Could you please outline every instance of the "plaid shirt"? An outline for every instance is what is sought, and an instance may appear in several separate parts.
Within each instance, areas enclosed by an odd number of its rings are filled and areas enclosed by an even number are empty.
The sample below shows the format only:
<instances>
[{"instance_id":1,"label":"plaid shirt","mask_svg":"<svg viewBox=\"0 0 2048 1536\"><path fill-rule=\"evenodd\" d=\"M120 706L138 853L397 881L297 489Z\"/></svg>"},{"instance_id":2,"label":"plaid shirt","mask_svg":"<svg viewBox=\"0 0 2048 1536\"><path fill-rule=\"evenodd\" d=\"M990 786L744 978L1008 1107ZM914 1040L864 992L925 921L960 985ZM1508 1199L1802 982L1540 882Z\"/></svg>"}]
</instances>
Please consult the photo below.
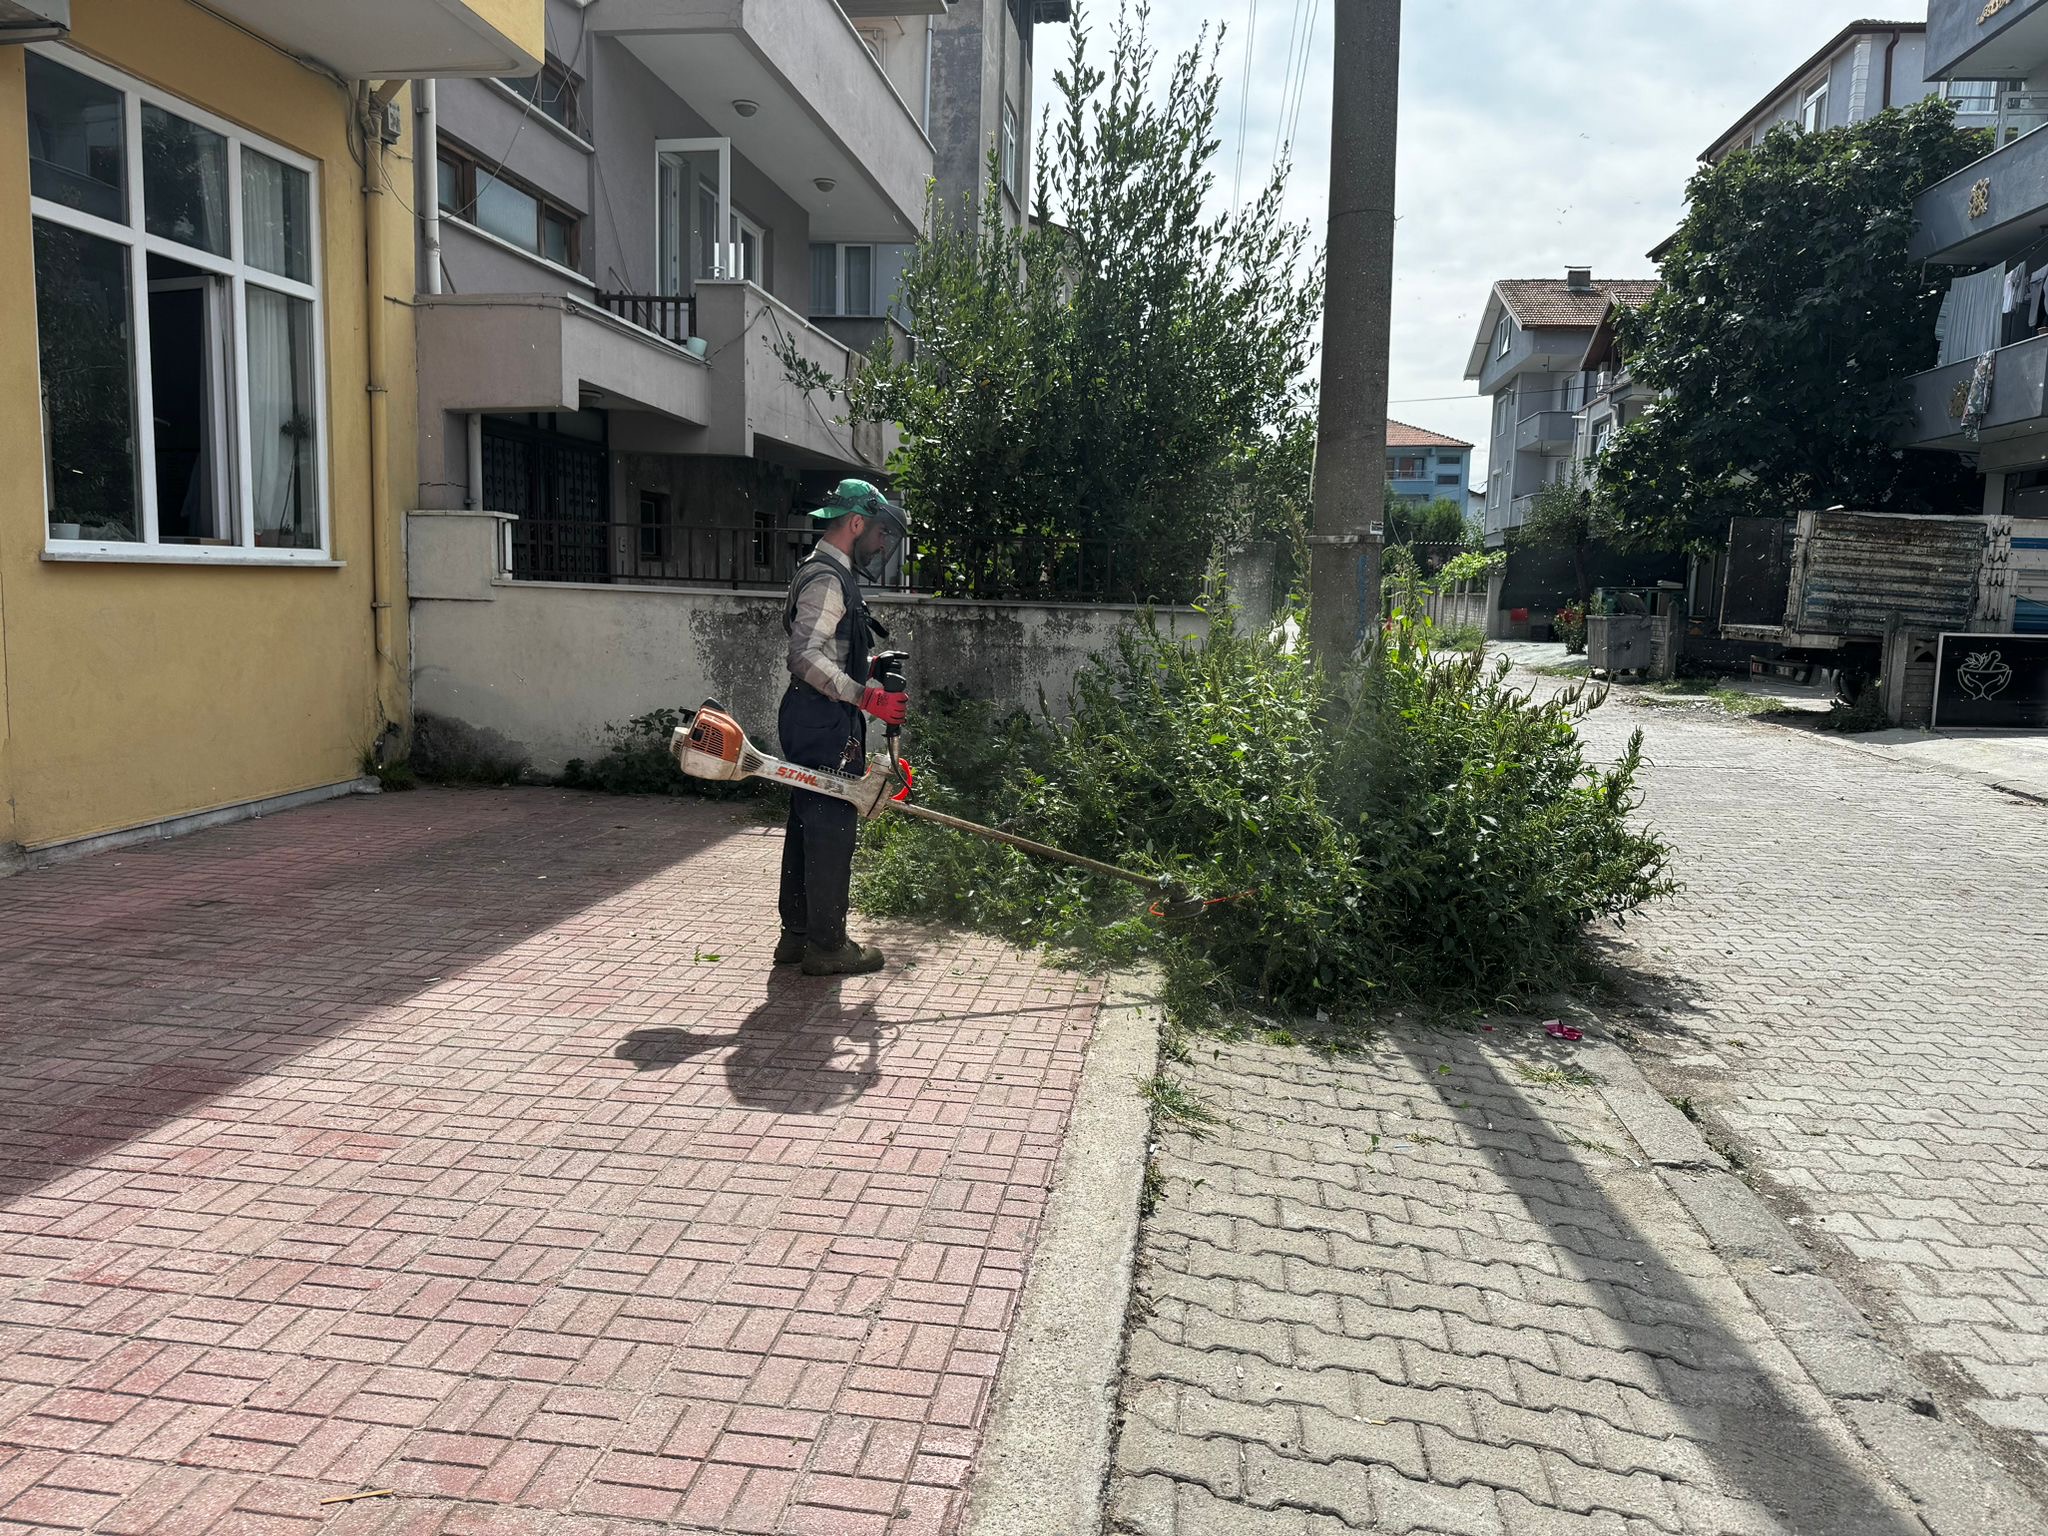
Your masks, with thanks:
<instances>
[{"instance_id":1,"label":"plaid shirt","mask_svg":"<svg viewBox=\"0 0 2048 1536\"><path fill-rule=\"evenodd\" d=\"M814 579L806 582L800 590L789 639L788 668L791 674L826 696L845 703L858 704L866 686L846 673L838 633L846 614L846 601L841 585L837 580ZM851 569L850 559L835 547L822 542L816 546L817 556Z\"/></svg>"}]
</instances>

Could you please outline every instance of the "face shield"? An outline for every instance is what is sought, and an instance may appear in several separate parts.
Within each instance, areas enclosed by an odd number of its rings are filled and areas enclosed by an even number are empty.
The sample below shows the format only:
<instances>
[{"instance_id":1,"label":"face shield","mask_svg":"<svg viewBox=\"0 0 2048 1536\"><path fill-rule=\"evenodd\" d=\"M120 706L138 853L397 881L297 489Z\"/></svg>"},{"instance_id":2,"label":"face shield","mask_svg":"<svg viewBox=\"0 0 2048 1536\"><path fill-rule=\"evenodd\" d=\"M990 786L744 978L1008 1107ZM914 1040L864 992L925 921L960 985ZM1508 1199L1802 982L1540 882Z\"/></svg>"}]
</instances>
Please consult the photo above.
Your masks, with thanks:
<instances>
[{"instance_id":1,"label":"face shield","mask_svg":"<svg viewBox=\"0 0 2048 1536\"><path fill-rule=\"evenodd\" d=\"M854 562L861 575L870 582L879 583L886 579L890 566L906 542L909 530L907 514L901 508L878 497L862 510L865 526L855 545Z\"/></svg>"}]
</instances>

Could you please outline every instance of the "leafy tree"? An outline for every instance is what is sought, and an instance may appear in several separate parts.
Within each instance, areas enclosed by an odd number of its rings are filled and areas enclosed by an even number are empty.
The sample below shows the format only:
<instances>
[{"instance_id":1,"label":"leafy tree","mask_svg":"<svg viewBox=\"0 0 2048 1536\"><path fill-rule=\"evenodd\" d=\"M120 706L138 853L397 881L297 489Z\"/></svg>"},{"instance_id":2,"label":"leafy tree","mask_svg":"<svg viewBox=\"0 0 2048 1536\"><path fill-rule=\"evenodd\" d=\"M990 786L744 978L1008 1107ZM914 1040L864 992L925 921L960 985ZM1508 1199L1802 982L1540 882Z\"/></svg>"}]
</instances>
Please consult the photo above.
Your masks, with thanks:
<instances>
[{"instance_id":1,"label":"leafy tree","mask_svg":"<svg viewBox=\"0 0 2048 1536\"><path fill-rule=\"evenodd\" d=\"M1946 279L1907 259L1917 195L1987 150L1985 134L1957 129L1948 103L1929 101L1845 128L1810 134L1787 127L1693 176L1688 213L1663 263L1663 289L1641 309L1620 317L1618 335L1637 377L1666 395L1615 437L1602 461L1597 499L1621 536L1634 543L1669 548L1718 546L1732 515L1780 515L1802 506L1846 504L1906 511L1950 510L1965 493L1968 475L1952 455L1911 454L1891 446L1905 415L1897 381L1936 362L1935 321Z\"/></svg>"},{"instance_id":2,"label":"leafy tree","mask_svg":"<svg viewBox=\"0 0 2048 1536\"><path fill-rule=\"evenodd\" d=\"M1426 503L1404 501L1397 497L1389 486L1385 496L1383 521L1388 545L1419 544L1458 545L1468 541L1467 517L1457 501L1443 497Z\"/></svg>"},{"instance_id":3,"label":"leafy tree","mask_svg":"<svg viewBox=\"0 0 2048 1536\"><path fill-rule=\"evenodd\" d=\"M1580 612L1590 603L1591 590L1585 560L1588 549L1605 531L1606 518L1592 487L1573 472L1540 488L1522 525L1511 535L1517 544L1529 547L1567 549L1572 556Z\"/></svg>"},{"instance_id":4,"label":"leafy tree","mask_svg":"<svg viewBox=\"0 0 2048 1536\"><path fill-rule=\"evenodd\" d=\"M1041 135L1037 217L1021 232L1005 228L995 171L973 219L934 206L901 290L917 331L913 356L883 351L847 387L851 417L899 422L904 443L892 467L927 554L939 553L970 590L1026 539L1055 552L1085 541L1111 541L1148 598L1185 595L1196 585L1214 547L1252 537L1276 538L1299 552L1307 528L1315 398L1308 376L1322 300L1321 261L1310 259L1307 227L1282 220L1283 165L1241 210L1212 213L1221 34L1207 34L1172 62L1155 97L1147 4L1119 12L1106 69L1090 65L1078 11L1048 131Z\"/></svg>"}]
</instances>

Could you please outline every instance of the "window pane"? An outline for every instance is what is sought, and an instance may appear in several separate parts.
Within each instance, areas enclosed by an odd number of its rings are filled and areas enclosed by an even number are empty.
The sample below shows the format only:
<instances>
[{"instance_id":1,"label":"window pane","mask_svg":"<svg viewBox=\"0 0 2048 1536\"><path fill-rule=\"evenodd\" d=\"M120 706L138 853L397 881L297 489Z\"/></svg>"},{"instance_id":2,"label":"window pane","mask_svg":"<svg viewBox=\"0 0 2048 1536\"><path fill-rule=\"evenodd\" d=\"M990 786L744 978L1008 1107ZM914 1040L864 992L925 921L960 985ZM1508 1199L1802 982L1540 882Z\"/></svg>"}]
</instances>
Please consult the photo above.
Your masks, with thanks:
<instances>
[{"instance_id":1,"label":"window pane","mask_svg":"<svg viewBox=\"0 0 2048 1536\"><path fill-rule=\"evenodd\" d=\"M572 240L573 222L555 214L545 214L542 223L543 248L541 254L548 259L565 266L572 265Z\"/></svg>"},{"instance_id":2,"label":"window pane","mask_svg":"<svg viewBox=\"0 0 2048 1536\"><path fill-rule=\"evenodd\" d=\"M558 70L550 68L539 78L537 104L550 119L574 132L580 131L576 84L573 78Z\"/></svg>"},{"instance_id":3,"label":"window pane","mask_svg":"<svg viewBox=\"0 0 2048 1536\"><path fill-rule=\"evenodd\" d=\"M227 148L225 137L147 103L141 107L145 217L148 232L222 256L229 250L226 186Z\"/></svg>"},{"instance_id":4,"label":"window pane","mask_svg":"<svg viewBox=\"0 0 2048 1536\"><path fill-rule=\"evenodd\" d=\"M149 256L149 344L152 397L157 542L165 543L221 543L231 538L226 499L226 332L231 302L230 280L157 255Z\"/></svg>"},{"instance_id":5,"label":"window pane","mask_svg":"<svg viewBox=\"0 0 2048 1536\"><path fill-rule=\"evenodd\" d=\"M875 313L873 301L873 250L867 246L848 246L845 254L846 310L849 315L866 316Z\"/></svg>"},{"instance_id":6,"label":"window pane","mask_svg":"<svg viewBox=\"0 0 2048 1536\"><path fill-rule=\"evenodd\" d=\"M255 539L258 546L305 549L319 548L316 408L313 384L312 304L252 285L247 286L248 397Z\"/></svg>"},{"instance_id":7,"label":"window pane","mask_svg":"<svg viewBox=\"0 0 2048 1536\"><path fill-rule=\"evenodd\" d=\"M837 248L829 244L813 244L811 248L811 292L810 313L816 316L831 316L837 314Z\"/></svg>"},{"instance_id":8,"label":"window pane","mask_svg":"<svg viewBox=\"0 0 2048 1536\"><path fill-rule=\"evenodd\" d=\"M133 541L140 537L134 456L128 253L119 245L38 219L32 226L44 426L49 480L49 520L54 537Z\"/></svg>"},{"instance_id":9,"label":"window pane","mask_svg":"<svg viewBox=\"0 0 2048 1536\"><path fill-rule=\"evenodd\" d=\"M438 199L440 210L445 213L460 213L460 173L457 164L445 158L437 160L437 177Z\"/></svg>"},{"instance_id":10,"label":"window pane","mask_svg":"<svg viewBox=\"0 0 2048 1536\"><path fill-rule=\"evenodd\" d=\"M477 173L477 197L474 216L478 226L529 251L537 251L538 201L529 194L479 169Z\"/></svg>"},{"instance_id":11,"label":"window pane","mask_svg":"<svg viewBox=\"0 0 2048 1536\"><path fill-rule=\"evenodd\" d=\"M712 184L700 180L697 185L697 212L695 221L696 243L696 276L707 278L727 275L722 271L722 246L717 234L718 192Z\"/></svg>"},{"instance_id":12,"label":"window pane","mask_svg":"<svg viewBox=\"0 0 2048 1536\"><path fill-rule=\"evenodd\" d=\"M121 92L32 52L26 56L27 119L32 195L116 221L126 222L124 128Z\"/></svg>"},{"instance_id":13,"label":"window pane","mask_svg":"<svg viewBox=\"0 0 2048 1536\"><path fill-rule=\"evenodd\" d=\"M241 150L243 186L243 233L245 262L259 269L302 282L311 282L311 230L310 177L303 171L284 164L244 145Z\"/></svg>"}]
</instances>

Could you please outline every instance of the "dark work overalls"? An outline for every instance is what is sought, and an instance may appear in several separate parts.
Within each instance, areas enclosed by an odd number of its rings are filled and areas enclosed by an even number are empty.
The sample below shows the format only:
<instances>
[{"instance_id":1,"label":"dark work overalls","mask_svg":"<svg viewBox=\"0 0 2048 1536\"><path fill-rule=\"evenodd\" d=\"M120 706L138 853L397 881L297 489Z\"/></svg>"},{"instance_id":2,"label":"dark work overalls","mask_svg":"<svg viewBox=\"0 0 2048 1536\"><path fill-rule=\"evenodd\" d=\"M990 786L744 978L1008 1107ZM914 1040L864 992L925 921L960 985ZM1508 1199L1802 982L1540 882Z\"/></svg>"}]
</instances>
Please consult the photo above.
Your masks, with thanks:
<instances>
[{"instance_id":1,"label":"dark work overalls","mask_svg":"<svg viewBox=\"0 0 2048 1536\"><path fill-rule=\"evenodd\" d=\"M819 951L836 950L845 944L851 868L858 832L858 814L852 804L796 789L791 796L782 866L779 907L784 931L805 933L809 944ZM857 706L826 696L793 674L777 715L782 757L801 766L859 773L865 766L865 719ZM845 599L845 611L835 638L837 659L851 678L865 687L870 672L870 620L857 577L850 569L814 553L798 569L789 588L783 620L785 632L793 631L799 594L808 581L838 580Z\"/></svg>"}]
</instances>

